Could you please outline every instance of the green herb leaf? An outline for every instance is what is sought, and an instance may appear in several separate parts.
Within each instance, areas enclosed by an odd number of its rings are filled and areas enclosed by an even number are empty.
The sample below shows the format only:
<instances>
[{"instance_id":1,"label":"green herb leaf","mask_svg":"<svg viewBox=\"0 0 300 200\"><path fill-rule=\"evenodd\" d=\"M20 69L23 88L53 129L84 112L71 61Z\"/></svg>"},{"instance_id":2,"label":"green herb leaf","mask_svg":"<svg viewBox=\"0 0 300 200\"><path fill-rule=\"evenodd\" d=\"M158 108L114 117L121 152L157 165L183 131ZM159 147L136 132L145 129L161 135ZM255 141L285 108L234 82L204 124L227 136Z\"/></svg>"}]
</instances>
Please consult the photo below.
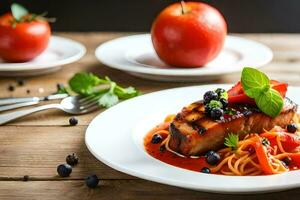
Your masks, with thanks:
<instances>
[{"instance_id":1,"label":"green herb leaf","mask_svg":"<svg viewBox=\"0 0 300 200\"><path fill-rule=\"evenodd\" d=\"M250 68L251 67L247 67L243 69L242 73L241 82L246 95L249 97L254 99L258 108L264 113L272 117L275 117L279 115L283 107L284 103L283 99L279 93L279 92L271 88L270 81L268 77L263 73L256 69Z\"/></svg>"},{"instance_id":2,"label":"green herb leaf","mask_svg":"<svg viewBox=\"0 0 300 200\"><path fill-rule=\"evenodd\" d=\"M132 87L123 88L119 86L116 86L115 90L114 91L116 95L119 95L117 96L121 99L127 99L135 97L141 94L134 88Z\"/></svg>"},{"instance_id":3,"label":"green herb leaf","mask_svg":"<svg viewBox=\"0 0 300 200\"><path fill-rule=\"evenodd\" d=\"M234 150L236 150L238 148L239 136L235 134L229 133L225 139L224 145L225 145L230 148Z\"/></svg>"},{"instance_id":4,"label":"green herb leaf","mask_svg":"<svg viewBox=\"0 0 300 200\"><path fill-rule=\"evenodd\" d=\"M99 105L104 106L102 107L108 108L118 103L119 99L117 95L111 92L108 92L106 93L102 96L101 97L99 100Z\"/></svg>"},{"instance_id":5,"label":"green herb leaf","mask_svg":"<svg viewBox=\"0 0 300 200\"><path fill-rule=\"evenodd\" d=\"M16 3L13 3L11 6L11 10L12 14L16 21L20 21L22 18L23 17L29 14L28 10L21 5Z\"/></svg>"},{"instance_id":6,"label":"green herb leaf","mask_svg":"<svg viewBox=\"0 0 300 200\"><path fill-rule=\"evenodd\" d=\"M251 89L261 89L267 85L269 85L270 80L269 79L265 74L256 69L248 67L245 67L242 72L241 81L243 88L245 91Z\"/></svg>"},{"instance_id":7,"label":"green herb leaf","mask_svg":"<svg viewBox=\"0 0 300 200\"><path fill-rule=\"evenodd\" d=\"M209 104L209 107L212 108L222 108L223 106L221 102L216 100L211 100Z\"/></svg>"},{"instance_id":8,"label":"green herb leaf","mask_svg":"<svg viewBox=\"0 0 300 200\"><path fill-rule=\"evenodd\" d=\"M279 92L273 89L271 89L266 92L260 93L260 95L259 96L255 98L256 103L259 109L266 114L274 118L275 117L279 115L284 105L284 102Z\"/></svg>"},{"instance_id":9,"label":"green herb leaf","mask_svg":"<svg viewBox=\"0 0 300 200\"><path fill-rule=\"evenodd\" d=\"M89 95L93 93L93 88L99 84L100 83L106 82L108 81L101 80L96 76L90 73L77 73L69 80L69 84L72 90L77 93L83 95Z\"/></svg>"}]
</instances>

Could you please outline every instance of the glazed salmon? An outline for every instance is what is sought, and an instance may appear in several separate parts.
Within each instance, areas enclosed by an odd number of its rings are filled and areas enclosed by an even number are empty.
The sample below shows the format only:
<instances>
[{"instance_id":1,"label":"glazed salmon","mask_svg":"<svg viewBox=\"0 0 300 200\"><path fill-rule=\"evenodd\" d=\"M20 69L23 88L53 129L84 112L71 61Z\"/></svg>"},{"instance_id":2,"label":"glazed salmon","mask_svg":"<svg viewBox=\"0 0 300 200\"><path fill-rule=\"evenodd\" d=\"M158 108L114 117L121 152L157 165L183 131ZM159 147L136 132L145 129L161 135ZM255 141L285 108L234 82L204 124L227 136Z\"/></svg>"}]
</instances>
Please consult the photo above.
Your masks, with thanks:
<instances>
[{"instance_id":1,"label":"glazed salmon","mask_svg":"<svg viewBox=\"0 0 300 200\"><path fill-rule=\"evenodd\" d=\"M270 130L276 125L285 128L287 124L291 123L297 112L297 105L289 99L285 97L284 106L280 114L274 118L268 116L261 112L256 106L242 105L229 105L231 112L226 114L219 120L215 121L205 115L204 110L204 105L202 101L195 102L186 107L183 108L181 112L177 114L170 125L170 131L171 135L169 143L170 148L175 151L186 156L195 156L200 155L210 150L217 150L223 147L225 138L230 133L238 134L241 140L247 133L260 133L264 130Z\"/></svg>"}]
</instances>

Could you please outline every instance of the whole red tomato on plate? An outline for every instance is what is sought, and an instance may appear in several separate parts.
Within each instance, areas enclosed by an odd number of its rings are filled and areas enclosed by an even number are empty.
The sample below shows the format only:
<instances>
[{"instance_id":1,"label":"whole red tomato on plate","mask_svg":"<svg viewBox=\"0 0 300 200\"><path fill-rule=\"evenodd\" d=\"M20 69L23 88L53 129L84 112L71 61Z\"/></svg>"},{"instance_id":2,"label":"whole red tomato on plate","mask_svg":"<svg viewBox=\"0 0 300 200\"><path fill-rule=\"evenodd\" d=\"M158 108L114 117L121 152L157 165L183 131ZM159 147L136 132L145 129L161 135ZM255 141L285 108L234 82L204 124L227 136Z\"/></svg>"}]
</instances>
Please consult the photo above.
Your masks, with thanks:
<instances>
[{"instance_id":1,"label":"whole red tomato on plate","mask_svg":"<svg viewBox=\"0 0 300 200\"><path fill-rule=\"evenodd\" d=\"M38 15L33 14L29 13L26 9L17 4L12 4L12 13L7 13L1 16L0 17L0 58L10 62L23 62L28 61L36 57L42 53L46 48L48 44L51 34L51 30L48 22L43 18Z\"/></svg>"},{"instance_id":2,"label":"whole red tomato on plate","mask_svg":"<svg viewBox=\"0 0 300 200\"><path fill-rule=\"evenodd\" d=\"M182 2L173 4L164 9L157 17L154 22L151 29L151 34L153 45L158 55L164 62L173 66L182 67L201 67L216 57L222 48L224 43L225 37L227 33L227 26L225 20L218 10L206 4L198 2L185 2L187 3Z\"/></svg>"}]
</instances>

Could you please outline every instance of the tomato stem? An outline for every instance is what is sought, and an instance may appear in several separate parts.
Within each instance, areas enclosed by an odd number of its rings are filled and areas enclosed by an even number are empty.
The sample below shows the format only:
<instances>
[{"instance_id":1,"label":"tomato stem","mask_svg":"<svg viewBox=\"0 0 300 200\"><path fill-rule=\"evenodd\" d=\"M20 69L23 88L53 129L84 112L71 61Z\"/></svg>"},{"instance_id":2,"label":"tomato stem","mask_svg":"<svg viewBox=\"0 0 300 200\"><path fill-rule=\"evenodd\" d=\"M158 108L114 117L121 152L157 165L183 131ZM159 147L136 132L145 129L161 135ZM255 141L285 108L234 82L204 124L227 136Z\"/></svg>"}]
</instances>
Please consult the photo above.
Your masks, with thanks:
<instances>
[{"instance_id":1,"label":"tomato stem","mask_svg":"<svg viewBox=\"0 0 300 200\"><path fill-rule=\"evenodd\" d=\"M182 14L184 15L186 12L185 8L185 4L184 0L181 0L180 4L181 3Z\"/></svg>"}]
</instances>

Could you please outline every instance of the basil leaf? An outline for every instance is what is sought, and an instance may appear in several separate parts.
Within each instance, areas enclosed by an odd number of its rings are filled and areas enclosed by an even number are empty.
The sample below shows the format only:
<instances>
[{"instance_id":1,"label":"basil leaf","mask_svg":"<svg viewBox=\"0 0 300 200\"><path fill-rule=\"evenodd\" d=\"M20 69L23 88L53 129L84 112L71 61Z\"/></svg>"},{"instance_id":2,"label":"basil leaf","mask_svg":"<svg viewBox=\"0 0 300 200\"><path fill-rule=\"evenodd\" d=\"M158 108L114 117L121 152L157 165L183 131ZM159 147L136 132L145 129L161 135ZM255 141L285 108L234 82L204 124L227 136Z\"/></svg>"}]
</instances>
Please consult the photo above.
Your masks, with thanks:
<instances>
[{"instance_id":1,"label":"basil leaf","mask_svg":"<svg viewBox=\"0 0 300 200\"><path fill-rule=\"evenodd\" d=\"M241 81L244 91L255 88L256 89L261 89L268 85L269 85L270 80L269 79L265 74L256 69L248 67L245 67L242 72ZM253 98L255 95L250 96ZM252 92L251 94L253 94Z\"/></svg>"},{"instance_id":2,"label":"basil leaf","mask_svg":"<svg viewBox=\"0 0 300 200\"><path fill-rule=\"evenodd\" d=\"M93 93L93 88L99 84L103 83L107 80L102 80L100 79L96 76L90 73L77 73L69 80L69 84L72 90L77 93L83 95L89 95Z\"/></svg>"},{"instance_id":3,"label":"basil leaf","mask_svg":"<svg viewBox=\"0 0 300 200\"><path fill-rule=\"evenodd\" d=\"M20 21L22 18L23 17L29 14L28 10L19 4L15 3L14 2L11 6L11 10L12 14L16 21Z\"/></svg>"},{"instance_id":4,"label":"basil leaf","mask_svg":"<svg viewBox=\"0 0 300 200\"><path fill-rule=\"evenodd\" d=\"M270 89L266 92L261 92L255 99L255 101L259 109L264 113L274 118L275 117L279 115L283 107L284 103L283 99L278 91L277 91L273 89Z\"/></svg>"},{"instance_id":5,"label":"basil leaf","mask_svg":"<svg viewBox=\"0 0 300 200\"><path fill-rule=\"evenodd\" d=\"M102 107L108 108L118 103L119 99L117 95L111 92L108 92L104 94L99 100L99 105L104 106Z\"/></svg>"}]
</instances>

